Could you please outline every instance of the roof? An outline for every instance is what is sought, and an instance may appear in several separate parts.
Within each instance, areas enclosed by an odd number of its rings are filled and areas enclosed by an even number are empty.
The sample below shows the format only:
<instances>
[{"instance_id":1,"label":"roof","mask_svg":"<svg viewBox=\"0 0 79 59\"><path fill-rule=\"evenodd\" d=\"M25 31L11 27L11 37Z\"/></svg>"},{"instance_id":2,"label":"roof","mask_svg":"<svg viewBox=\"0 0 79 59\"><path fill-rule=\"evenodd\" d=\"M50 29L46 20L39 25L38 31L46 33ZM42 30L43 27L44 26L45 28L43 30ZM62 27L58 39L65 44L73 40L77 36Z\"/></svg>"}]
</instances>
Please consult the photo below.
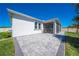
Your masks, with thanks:
<instances>
[{"instance_id":1,"label":"roof","mask_svg":"<svg viewBox=\"0 0 79 59\"><path fill-rule=\"evenodd\" d=\"M43 21L43 23L46 23L55 22L61 25L59 19L57 18L53 18L46 21Z\"/></svg>"},{"instance_id":2,"label":"roof","mask_svg":"<svg viewBox=\"0 0 79 59\"><path fill-rule=\"evenodd\" d=\"M7 9L10 15L12 16L16 15L21 16L25 18L29 18L33 20L34 21L41 21L41 20L28 15L18 12L15 11L10 9Z\"/></svg>"},{"instance_id":3,"label":"roof","mask_svg":"<svg viewBox=\"0 0 79 59\"><path fill-rule=\"evenodd\" d=\"M61 25L58 18L53 18L46 21L45 19L45 21L43 20L38 19L25 14L18 12L15 11L10 9L7 9L11 16L15 16L16 15L21 16L26 19L24 20L28 20L25 18L30 18L31 21L39 21L44 23L55 22L56 22ZM20 16L20 18L21 18L21 17Z\"/></svg>"}]
</instances>

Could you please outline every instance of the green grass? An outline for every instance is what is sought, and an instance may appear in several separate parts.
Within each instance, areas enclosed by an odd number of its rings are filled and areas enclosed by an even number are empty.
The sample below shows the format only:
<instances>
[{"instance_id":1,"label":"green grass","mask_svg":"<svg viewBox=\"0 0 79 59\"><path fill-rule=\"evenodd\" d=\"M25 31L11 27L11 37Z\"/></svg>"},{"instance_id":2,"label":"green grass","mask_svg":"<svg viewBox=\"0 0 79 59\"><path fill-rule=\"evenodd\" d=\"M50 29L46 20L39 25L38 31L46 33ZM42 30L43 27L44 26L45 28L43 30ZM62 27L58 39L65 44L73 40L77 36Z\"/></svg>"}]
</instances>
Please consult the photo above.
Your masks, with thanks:
<instances>
[{"instance_id":1,"label":"green grass","mask_svg":"<svg viewBox=\"0 0 79 59\"><path fill-rule=\"evenodd\" d=\"M0 40L0 56L11 56L15 55L14 44L13 43L13 39L11 38L7 38L6 40L4 39L3 38L1 42Z\"/></svg>"},{"instance_id":2,"label":"green grass","mask_svg":"<svg viewBox=\"0 0 79 59\"><path fill-rule=\"evenodd\" d=\"M68 56L79 56L79 33L78 33L67 32L65 33L66 37L65 50L65 55Z\"/></svg>"},{"instance_id":3,"label":"green grass","mask_svg":"<svg viewBox=\"0 0 79 59\"><path fill-rule=\"evenodd\" d=\"M0 56L14 56L15 55L14 42L13 44L12 33L10 32L0 32Z\"/></svg>"}]
</instances>

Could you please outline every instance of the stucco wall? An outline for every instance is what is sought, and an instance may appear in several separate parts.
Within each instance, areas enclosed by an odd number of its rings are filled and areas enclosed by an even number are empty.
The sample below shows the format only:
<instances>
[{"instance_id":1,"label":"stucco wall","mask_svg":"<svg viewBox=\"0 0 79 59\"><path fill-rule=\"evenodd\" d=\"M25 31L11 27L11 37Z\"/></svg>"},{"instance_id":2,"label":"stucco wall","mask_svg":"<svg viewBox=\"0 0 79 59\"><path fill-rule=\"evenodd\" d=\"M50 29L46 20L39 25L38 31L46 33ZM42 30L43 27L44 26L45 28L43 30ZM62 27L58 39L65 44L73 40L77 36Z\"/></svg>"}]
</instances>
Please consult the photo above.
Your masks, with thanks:
<instances>
[{"instance_id":1,"label":"stucco wall","mask_svg":"<svg viewBox=\"0 0 79 59\"><path fill-rule=\"evenodd\" d=\"M24 20L17 18L19 19L15 18L12 18L12 30L13 34L12 32L13 37L26 35L29 35L37 33L42 33L42 31L43 27L41 30L35 30L34 25L35 27L34 21L30 21ZM42 28L42 25L41 26Z\"/></svg>"},{"instance_id":2,"label":"stucco wall","mask_svg":"<svg viewBox=\"0 0 79 59\"><path fill-rule=\"evenodd\" d=\"M53 27L54 27L53 31L54 29L54 34L61 32L61 25L58 25L55 21Z\"/></svg>"}]
</instances>

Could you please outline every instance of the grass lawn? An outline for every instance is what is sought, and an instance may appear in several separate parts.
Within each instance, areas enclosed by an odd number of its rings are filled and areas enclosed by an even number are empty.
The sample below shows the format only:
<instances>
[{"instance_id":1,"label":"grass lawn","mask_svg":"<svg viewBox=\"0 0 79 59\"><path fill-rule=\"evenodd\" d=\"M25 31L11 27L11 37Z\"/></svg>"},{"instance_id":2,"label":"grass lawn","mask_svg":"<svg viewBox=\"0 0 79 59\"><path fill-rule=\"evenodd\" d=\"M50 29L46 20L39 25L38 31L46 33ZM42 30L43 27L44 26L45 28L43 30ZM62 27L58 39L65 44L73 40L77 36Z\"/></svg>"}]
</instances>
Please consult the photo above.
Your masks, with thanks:
<instances>
[{"instance_id":1,"label":"grass lawn","mask_svg":"<svg viewBox=\"0 0 79 59\"><path fill-rule=\"evenodd\" d=\"M0 39L0 56L11 56L15 55L14 44L13 45L13 40L10 36L10 38ZM5 41L5 39L6 39L6 40Z\"/></svg>"},{"instance_id":2,"label":"grass lawn","mask_svg":"<svg viewBox=\"0 0 79 59\"><path fill-rule=\"evenodd\" d=\"M65 33L66 37L65 50L65 55L68 56L79 56L79 33L78 33L67 32Z\"/></svg>"}]
</instances>

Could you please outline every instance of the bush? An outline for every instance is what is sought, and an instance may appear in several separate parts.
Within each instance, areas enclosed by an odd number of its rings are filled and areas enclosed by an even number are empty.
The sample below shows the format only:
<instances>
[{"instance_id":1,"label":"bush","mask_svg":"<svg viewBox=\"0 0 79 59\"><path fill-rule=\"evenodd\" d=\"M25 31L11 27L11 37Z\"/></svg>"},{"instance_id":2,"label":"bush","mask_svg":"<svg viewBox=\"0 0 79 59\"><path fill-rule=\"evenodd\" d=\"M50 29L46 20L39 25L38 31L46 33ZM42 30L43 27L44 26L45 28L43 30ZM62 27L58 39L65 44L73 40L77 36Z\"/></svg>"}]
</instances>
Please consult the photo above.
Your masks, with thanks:
<instances>
[{"instance_id":1,"label":"bush","mask_svg":"<svg viewBox=\"0 0 79 59\"><path fill-rule=\"evenodd\" d=\"M0 35L0 39L4 38L8 38L12 36L12 33L10 32L1 32Z\"/></svg>"}]
</instances>

